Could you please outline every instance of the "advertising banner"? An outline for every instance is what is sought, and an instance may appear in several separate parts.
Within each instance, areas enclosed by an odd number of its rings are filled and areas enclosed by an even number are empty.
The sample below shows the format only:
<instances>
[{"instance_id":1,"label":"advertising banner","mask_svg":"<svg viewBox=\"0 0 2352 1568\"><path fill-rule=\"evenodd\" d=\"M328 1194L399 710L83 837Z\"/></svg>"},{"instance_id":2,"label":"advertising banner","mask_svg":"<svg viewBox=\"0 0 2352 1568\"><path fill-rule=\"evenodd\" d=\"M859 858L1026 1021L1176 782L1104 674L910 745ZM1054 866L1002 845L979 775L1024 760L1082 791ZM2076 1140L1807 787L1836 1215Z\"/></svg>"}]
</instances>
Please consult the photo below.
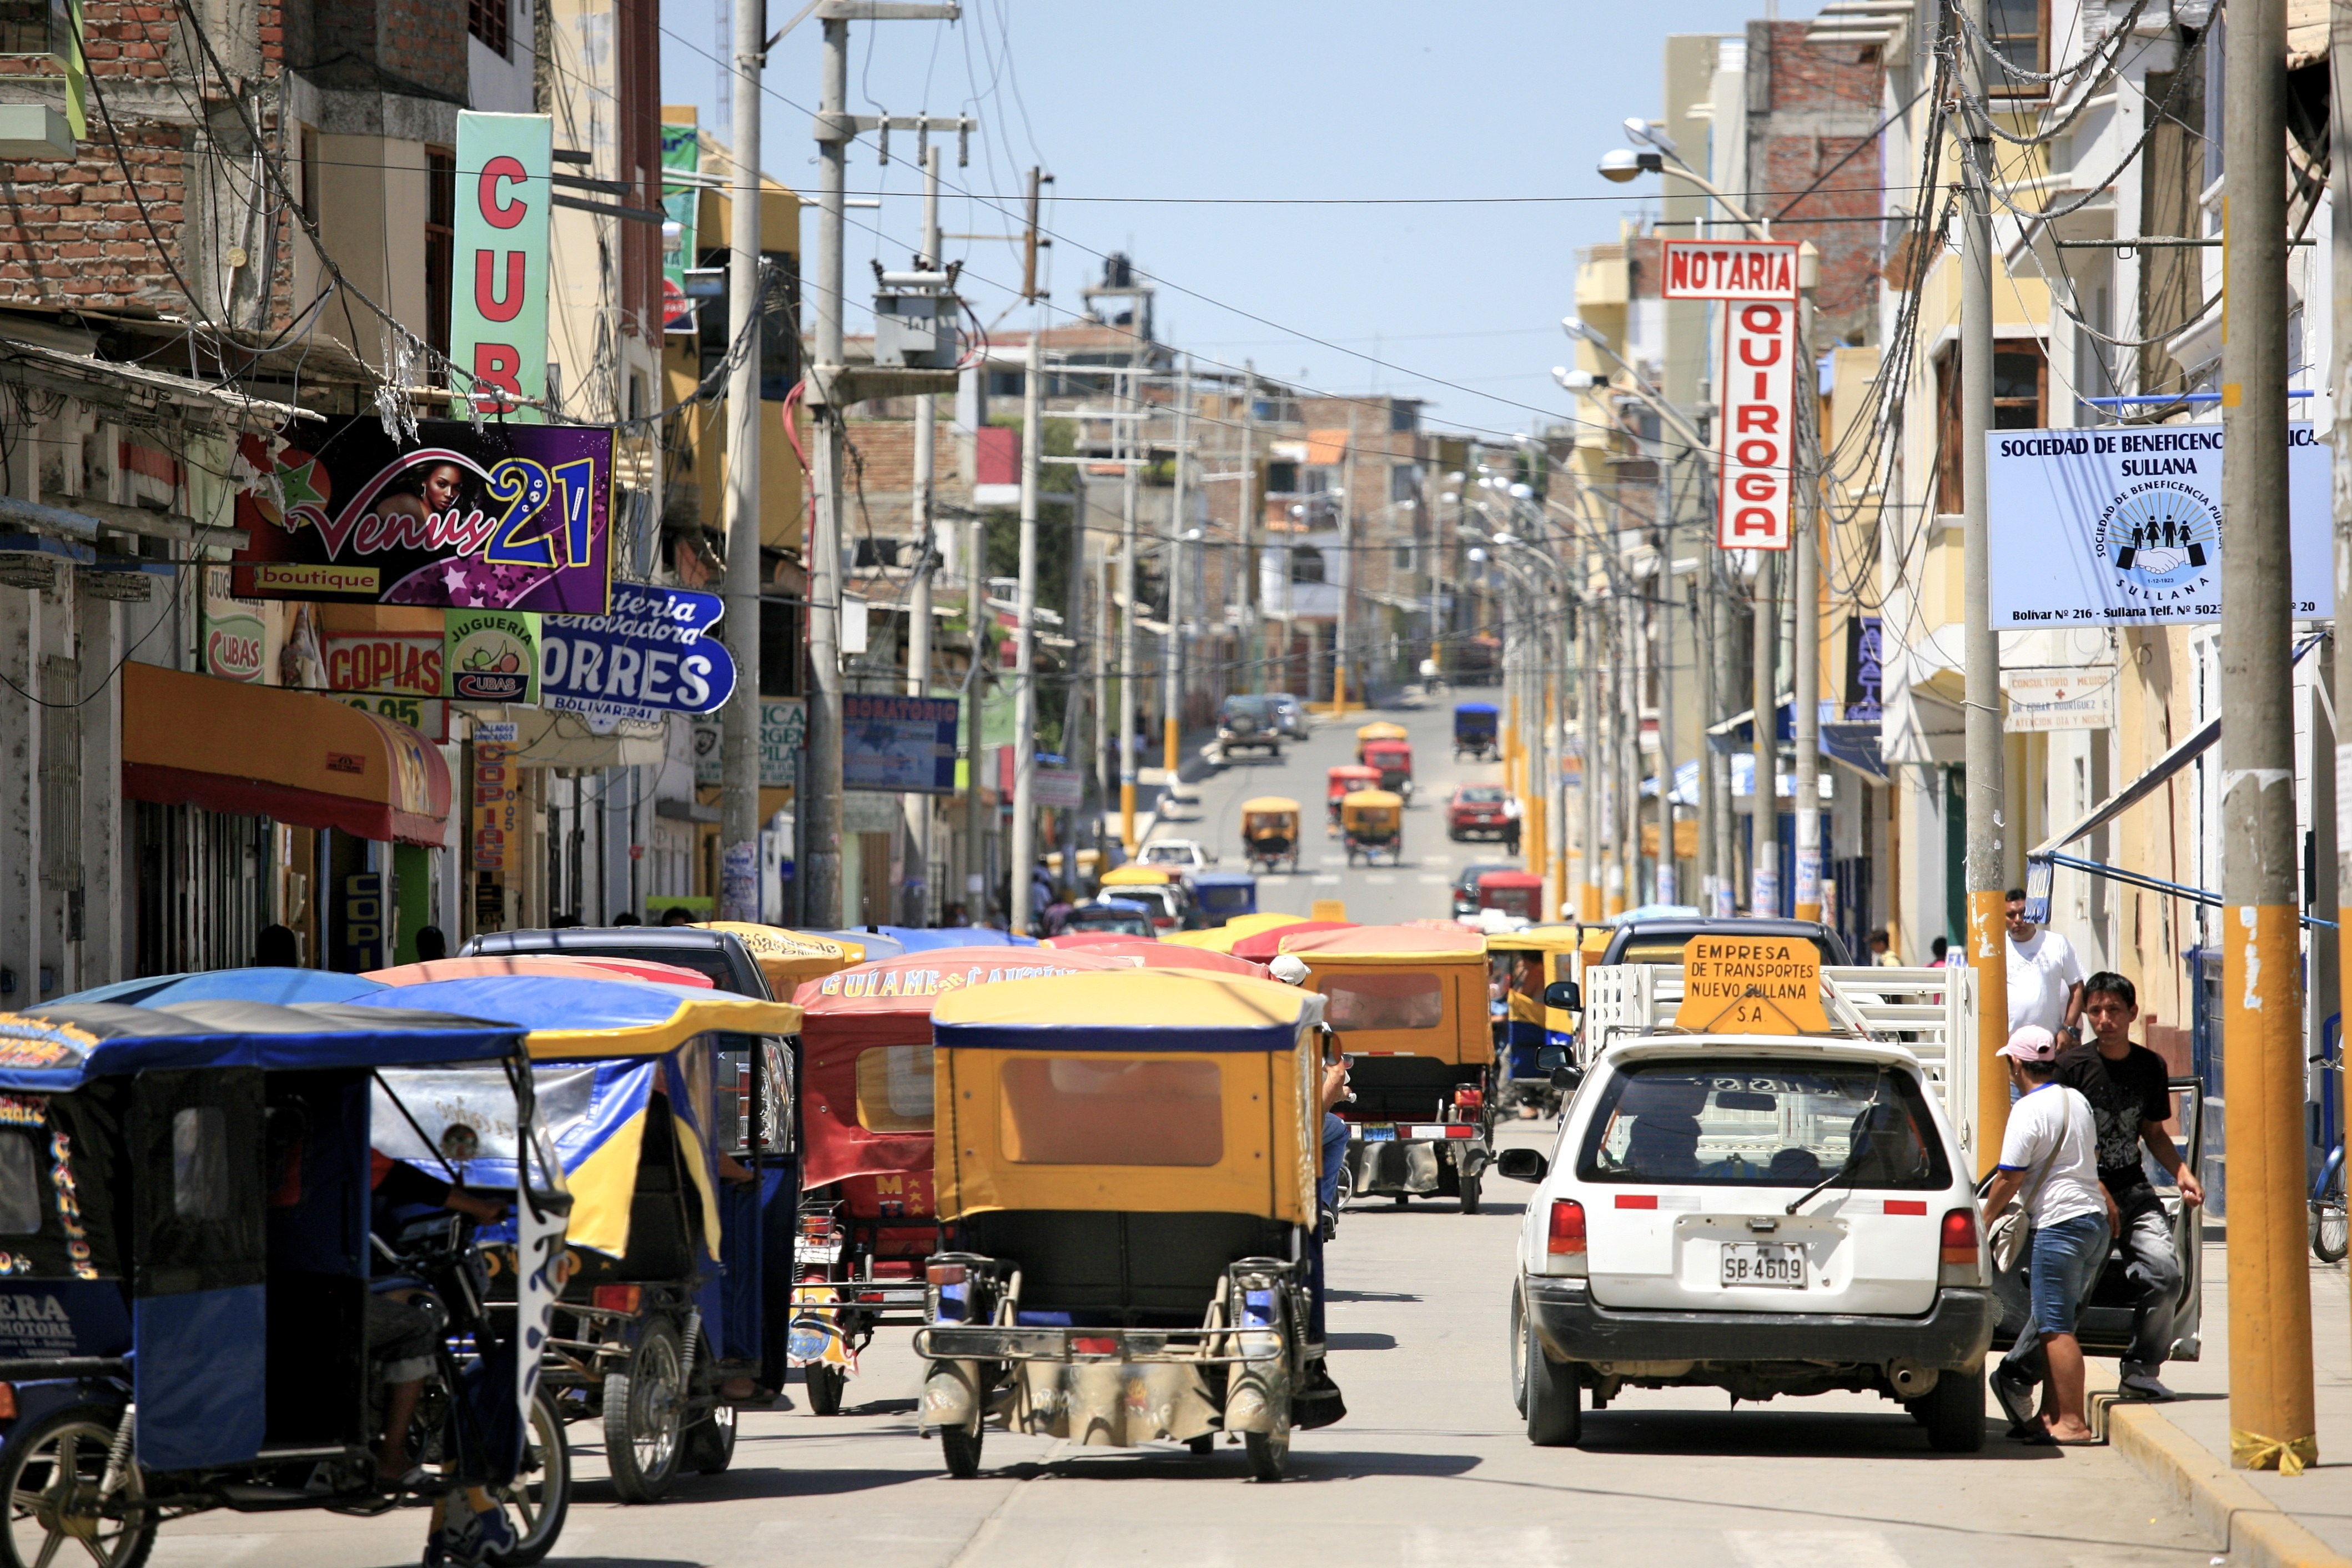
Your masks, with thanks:
<instances>
[{"instance_id":1,"label":"advertising banner","mask_svg":"<svg viewBox=\"0 0 2352 1568\"><path fill-rule=\"evenodd\" d=\"M1793 302L1799 299L1797 243L1776 241L1744 241L1670 237L1662 240L1662 297L1671 300L1760 300Z\"/></svg>"},{"instance_id":2,"label":"advertising banner","mask_svg":"<svg viewBox=\"0 0 2352 1568\"><path fill-rule=\"evenodd\" d=\"M235 524L250 541L232 559L233 591L247 597L595 615L608 608L613 432L595 427L488 425L478 431L467 421L420 421L415 445L396 445L373 415L299 426L300 447L258 434L242 437L232 476L239 485Z\"/></svg>"},{"instance_id":3,"label":"advertising banner","mask_svg":"<svg viewBox=\"0 0 2352 1568\"><path fill-rule=\"evenodd\" d=\"M445 632L323 632L319 638L331 691L399 695L420 699L440 699L448 695L445 683Z\"/></svg>"},{"instance_id":4,"label":"advertising banner","mask_svg":"<svg viewBox=\"0 0 2352 1568\"><path fill-rule=\"evenodd\" d=\"M1791 506L1797 306L1759 300L1724 304L1724 359L1718 437L1720 484L1717 545L1727 549L1790 550L1794 540Z\"/></svg>"},{"instance_id":5,"label":"advertising banner","mask_svg":"<svg viewBox=\"0 0 2352 1568\"><path fill-rule=\"evenodd\" d=\"M474 610L452 611L446 616L443 663L447 674L447 695L461 700L536 706L540 700L539 618L537 615Z\"/></svg>"},{"instance_id":6,"label":"advertising banner","mask_svg":"<svg viewBox=\"0 0 2352 1568\"><path fill-rule=\"evenodd\" d=\"M843 787L852 790L950 795L955 792L956 742L961 712L960 700L850 693L844 696Z\"/></svg>"},{"instance_id":7,"label":"advertising banner","mask_svg":"<svg viewBox=\"0 0 2352 1568\"><path fill-rule=\"evenodd\" d=\"M727 647L710 631L724 611L718 595L622 583L614 586L612 610L601 616L548 616L541 625L541 647L542 706L580 715L593 732L607 733L623 720L658 720L669 712L700 713L717 711L733 693L737 672Z\"/></svg>"},{"instance_id":8,"label":"advertising banner","mask_svg":"<svg viewBox=\"0 0 2352 1568\"><path fill-rule=\"evenodd\" d=\"M546 399L550 217L551 211L552 132L551 116L461 110L457 116L456 226L450 307L451 358L461 373L457 389L471 392L477 411L523 424L540 424L544 415L520 399Z\"/></svg>"},{"instance_id":9,"label":"advertising banner","mask_svg":"<svg viewBox=\"0 0 2352 1568\"><path fill-rule=\"evenodd\" d=\"M516 879L517 859L523 848L515 743L510 724L500 727L509 732L497 741L486 737L491 726L478 726L475 731L472 826L469 859L475 876L478 923L484 930L501 929L505 919L504 889Z\"/></svg>"},{"instance_id":10,"label":"advertising banner","mask_svg":"<svg viewBox=\"0 0 2352 1568\"><path fill-rule=\"evenodd\" d=\"M2224 427L2215 425L1995 431L1988 433L1988 527L1992 626L2000 629L2039 629L2063 626L2183 624L2218 621L2221 610L2221 561L2226 538L2221 515ZM2300 621L2334 616L2329 510L2329 448L2316 440L2308 423L2290 426L2287 454L2292 617Z\"/></svg>"},{"instance_id":11,"label":"advertising banner","mask_svg":"<svg viewBox=\"0 0 2352 1568\"><path fill-rule=\"evenodd\" d=\"M665 214L663 263L664 331L690 335L698 331L696 308L685 290L685 272L698 264L698 222L700 187L698 184L665 184L662 191ZM694 124L664 122L661 127L661 161L664 171L693 174L698 170L699 142L698 128Z\"/></svg>"},{"instance_id":12,"label":"advertising banner","mask_svg":"<svg viewBox=\"0 0 2352 1568\"><path fill-rule=\"evenodd\" d=\"M2003 731L2013 733L2116 728L2116 691L2120 671L2113 664L2071 669L2004 673L2002 684L2009 700L2003 717Z\"/></svg>"},{"instance_id":13,"label":"advertising banner","mask_svg":"<svg viewBox=\"0 0 2352 1568\"><path fill-rule=\"evenodd\" d=\"M796 754L803 748L806 726L804 700L767 698L761 700L761 787L765 788L790 788L795 785ZM695 721L693 736L697 784L722 784L722 721L715 711Z\"/></svg>"},{"instance_id":14,"label":"advertising banner","mask_svg":"<svg viewBox=\"0 0 2352 1568\"><path fill-rule=\"evenodd\" d=\"M203 568L203 668L215 678L247 683L278 684L278 658L281 638L276 617L281 613L278 607L256 599L236 597L232 591L232 570L223 565Z\"/></svg>"}]
</instances>

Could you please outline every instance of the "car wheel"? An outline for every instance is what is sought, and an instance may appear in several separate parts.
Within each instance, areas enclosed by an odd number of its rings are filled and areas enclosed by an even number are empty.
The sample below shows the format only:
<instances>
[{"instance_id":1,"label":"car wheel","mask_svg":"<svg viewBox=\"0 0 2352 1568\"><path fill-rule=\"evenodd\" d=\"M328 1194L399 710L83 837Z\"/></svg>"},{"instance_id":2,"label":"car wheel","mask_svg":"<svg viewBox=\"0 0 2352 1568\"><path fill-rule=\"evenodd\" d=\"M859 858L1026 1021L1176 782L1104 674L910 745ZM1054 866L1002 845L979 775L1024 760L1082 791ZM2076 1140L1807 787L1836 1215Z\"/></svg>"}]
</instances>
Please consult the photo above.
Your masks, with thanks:
<instances>
[{"instance_id":1,"label":"car wheel","mask_svg":"<svg viewBox=\"0 0 2352 1568\"><path fill-rule=\"evenodd\" d=\"M978 1475L982 1447L983 1433L969 1432L958 1426L941 1428L940 1434L943 1457L948 1473L955 1479L972 1479Z\"/></svg>"},{"instance_id":2,"label":"car wheel","mask_svg":"<svg viewBox=\"0 0 2352 1568\"><path fill-rule=\"evenodd\" d=\"M675 1478L681 1444L686 1397L683 1360L677 1331L667 1319L656 1318L647 1323L625 1371L606 1374L603 1391L603 1421L608 1468L616 1492L627 1503L651 1503L666 1494Z\"/></svg>"},{"instance_id":3,"label":"car wheel","mask_svg":"<svg viewBox=\"0 0 2352 1568\"><path fill-rule=\"evenodd\" d=\"M1580 1440L1580 1394L1573 1373L1546 1357L1522 1309L1517 1309L1521 1317L1517 1343L1521 1394L1520 1405L1530 1444L1541 1447L1573 1447Z\"/></svg>"},{"instance_id":4,"label":"car wheel","mask_svg":"<svg viewBox=\"0 0 2352 1568\"><path fill-rule=\"evenodd\" d=\"M1931 1447L1940 1452L1969 1453L1979 1451L1985 1444L1985 1384L1982 1371L1946 1369L1934 1386L1922 1399L1910 1403L1927 1428Z\"/></svg>"}]
</instances>

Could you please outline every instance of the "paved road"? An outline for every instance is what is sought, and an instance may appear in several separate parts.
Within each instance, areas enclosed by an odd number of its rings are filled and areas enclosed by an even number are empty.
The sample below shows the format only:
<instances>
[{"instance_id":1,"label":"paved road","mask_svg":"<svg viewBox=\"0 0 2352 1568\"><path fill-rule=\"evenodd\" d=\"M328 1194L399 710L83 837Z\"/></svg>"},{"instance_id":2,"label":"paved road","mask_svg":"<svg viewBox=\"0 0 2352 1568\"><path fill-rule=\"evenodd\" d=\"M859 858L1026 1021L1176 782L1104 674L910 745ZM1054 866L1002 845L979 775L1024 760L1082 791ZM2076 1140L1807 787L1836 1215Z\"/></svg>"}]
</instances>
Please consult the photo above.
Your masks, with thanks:
<instances>
[{"instance_id":1,"label":"paved road","mask_svg":"<svg viewBox=\"0 0 2352 1568\"><path fill-rule=\"evenodd\" d=\"M1854 1395L1738 1407L1709 1393L1633 1393L1586 1423L1586 1448L1542 1451L1528 1446L1511 1406L1504 1335L1519 1188L1497 1181L1475 1217L1440 1202L1350 1212L1330 1255L1333 1366L1351 1409L1346 1422L1297 1438L1288 1483L1253 1485L1237 1448L1199 1461L1171 1445L1134 1453L989 1434L979 1479L950 1481L912 1425L920 1372L899 1338L874 1346L841 1417L815 1418L800 1410L745 1416L734 1470L688 1481L663 1506L625 1509L614 1501L589 1428L577 1428L583 1481L553 1563L743 1566L854 1562L861 1568L1053 1568L1112 1563L1428 1564L1476 1568L1583 1563L1643 1568L2197 1568L2214 1550L2186 1514L2110 1451L2030 1449L1994 1437L1980 1457L1938 1456L1895 1405ZM168 1568L383 1568L416 1560L424 1516L411 1510L369 1522L320 1516L209 1517L169 1526L152 1561ZM1345 898L1352 918L1386 920L1444 912L1444 871L1486 851L1445 843L1433 804L1454 777L1441 711L1406 717L1430 789L1409 820L1407 865L1398 873L1308 866L1297 879L1268 879L1265 907L1303 910L1314 896ZM1243 765L1202 783L1205 826L1234 864L1239 799L1265 792L1320 801L1322 770L1345 756L1344 732L1318 734L1281 767ZM1549 1125L1517 1123L1505 1142L1546 1142Z\"/></svg>"}]
</instances>

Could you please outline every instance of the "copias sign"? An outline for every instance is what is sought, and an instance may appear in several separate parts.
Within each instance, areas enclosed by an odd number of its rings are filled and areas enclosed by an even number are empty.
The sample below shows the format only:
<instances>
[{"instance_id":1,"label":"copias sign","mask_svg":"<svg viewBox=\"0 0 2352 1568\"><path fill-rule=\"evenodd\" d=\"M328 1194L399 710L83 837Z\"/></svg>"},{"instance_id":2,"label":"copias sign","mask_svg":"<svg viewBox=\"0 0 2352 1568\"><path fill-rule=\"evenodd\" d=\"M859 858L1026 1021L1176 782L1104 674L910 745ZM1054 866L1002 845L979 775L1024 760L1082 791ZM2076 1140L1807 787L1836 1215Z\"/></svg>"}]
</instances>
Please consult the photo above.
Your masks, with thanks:
<instances>
[{"instance_id":1,"label":"copias sign","mask_svg":"<svg viewBox=\"0 0 2352 1568\"><path fill-rule=\"evenodd\" d=\"M458 116L455 260L451 281L451 356L479 412L521 422L542 422L539 403L545 400L550 215L551 206L551 121L550 116L461 111Z\"/></svg>"}]
</instances>

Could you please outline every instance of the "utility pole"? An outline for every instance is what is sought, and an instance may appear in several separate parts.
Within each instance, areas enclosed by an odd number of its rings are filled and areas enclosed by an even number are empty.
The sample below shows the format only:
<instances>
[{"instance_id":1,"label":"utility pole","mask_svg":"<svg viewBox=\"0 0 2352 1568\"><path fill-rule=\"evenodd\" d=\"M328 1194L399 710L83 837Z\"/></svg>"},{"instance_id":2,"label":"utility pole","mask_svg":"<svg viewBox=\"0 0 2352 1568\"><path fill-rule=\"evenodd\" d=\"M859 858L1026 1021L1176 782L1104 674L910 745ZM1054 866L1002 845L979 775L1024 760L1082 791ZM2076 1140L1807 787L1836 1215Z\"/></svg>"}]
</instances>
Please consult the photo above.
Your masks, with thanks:
<instances>
[{"instance_id":1,"label":"utility pole","mask_svg":"<svg viewBox=\"0 0 2352 1568\"><path fill-rule=\"evenodd\" d=\"M1168 628L1163 657L1163 767L1167 777L1163 790L1171 790L1179 781L1182 690L1182 620L1183 536L1185 529L1192 392L1190 354L1181 361L1176 416L1171 500L1168 533Z\"/></svg>"},{"instance_id":2,"label":"utility pole","mask_svg":"<svg viewBox=\"0 0 2352 1568\"><path fill-rule=\"evenodd\" d=\"M1339 519L1341 543L1339 591L1338 595L1334 632L1334 668L1332 690L1332 712L1335 719L1344 717L1346 710L1348 676L1351 639L1350 599L1355 586L1354 533L1352 523L1357 503L1357 461L1358 410L1351 402L1349 412L1348 444L1341 468L1343 481Z\"/></svg>"},{"instance_id":3,"label":"utility pole","mask_svg":"<svg viewBox=\"0 0 2352 1568\"><path fill-rule=\"evenodd\" d=\"M1034 661L1034 639L1039 468L1042 447L1042 350L1043 311L1033 303L1033 319L1024 374L1024 416L1020 487L1018 585L1016 605L1016 669L1013 784L1008 875L1009 930L1017 934L1029 934L1032 914L1030 890L1034 857L1033 798L1037 710Z\"/></svg>"},{"instance_id":4,"label":"utility pole","mask_svg":"<svg viewBox=\"0 0 2352 1568\"><path fill-rule=\"evenodd\" d=\"M2223 347L2221 393L2227 457L2221 481L2225 536L2221 621L2221 786L2224 1065L2231 1098L2230 1413L2233 1462L2249 1468L2276 1468L2289 1454L2306 1465L2317 1459L2309 1276L2305 1264L2305 1139L2290 613L2284 125L2285 0L2240 0L2229 16L2222 150L2231 195L2224 207L2224 281L2231 324Z\"/></svg>"},{"instance_id":5,"label":"utility pole","mask_svg":"<svg viewBox=\"0 0 2352 1568\"><path fill-rule=\"evenodd\" d=\"M732 97L733 189L730 216L728 321L738 353L729 374L725 518L727 532L724 624L738 680L721 721L721 858L719 910L722 919L758 921L761 879L759 868L761 587L762 584L760 442L763 272L761 251L761 69L765 55L760 6L740 2L733 8L732 74L741 79ZM808 826L805 803L794 802L801 826ZM807 878L809 867L795 865L795 879Z\"/></svg>"},{"instance_id":6,"label":"utility pole","mask_svg":"<svg viewBox=\"0 0 2352 1568\"><path fill-rule=\"evenodd\" d=\"M1674 571L1675 533L1670 469L1666 446L1662 438L1658 450L1658 496L1661 562L1657 578L1660 587L1654 616L1658 626L1659 742L1658 765L1660 844L1656 874L1656 902L1670 905L1676 903L1678 889L1675 833L1675 747Z\"/></svg>"},{"instance_id":7,"label":"utility pole","mask_svg":"<svg viewBox=\"0 0 2352 1568\"><path fill-rule=\"evenodd\" d=\"M1264 653L1259 617L1259 595L1255 537L1262 500L1256 489L1255 446L1255 361L1244 361L1242 418L1243 430L1240 524L1240 584L1242 609L1241 637L1247 668L1248 689L1253 693L1263 693L1265 687Z\"/></svg>"},{"instance_id":8,"label":"utility pole","mask_svg":"<svg viewBox=\"0 0 2352 1568\"><path fill-rule=\"evenodd\" d=\"M1632 583L1621 576L1618 601L1618 720L1619 851L1622 910L1636 908L1642 901L1639 880L1641 805L1640 646L1642 638L1638 602L1631 592Z\"/></svg>"},{"instance_id":9,"label":"utility pole","mask_svg":"<svg viewBox=\"0 0 2352 1568\"><path fill-rule=\"evenodd\" d=\"M911 510L917 534L919 556L910 595L907 690L913 697L929 696L933 630L932 607L935 550L933 504L936 454L936 395L924 393L914 397L914 437ZM939 216L939 148L926 144L922 152L924 187L922 240L914 270L928 273L939 270L941 242ZM931 802L926 795L913 794L905 797L910 847L920 871L927 900L919 917L927 922L929 917Z\"/></svg>"},{"instance_id":10,"label":"utility pole","mask_svg":"<svg viewBox=\"0 0 2352 1568\"><path fill-rule=\"evenodd\" d=\"M1752 805L1755 815L1752 837L1750 914L1764 918L1776 918L1780 911L1777 803L1777 667L1779 616L1774 553L1759 551L1752 610L1753 665L1751 730Z\"/></svg>"},{"instance_id":11,"label":"utility pole","mask_svg":"<svg viewBox=\"0 0 2352 1568\"><path fill-rule=\"evenodd\" d=\"M1975 1164L1980 1177L1996 1163L2008 1112L2009 1082L1999 1050L2007 1042L2007 945L2004 900L2006 872L2002 830L2005 763L1998 634L1990 627L1986 446L1993 414L1993 292L1990 173L1993 148L1986 111L1984 61L1978 45L1964 35L1958 39L1963 96L1969 100L1963 167L1960 353L1964 537L1965 880L1968 900L1967 962L1977 974L1979 1018ZM1989 36L1991 0L1966 0L1979 36Z\"/></svg>"},{"instance_id":12,"label":"utility pole","mask_svg":"<svg viewBox=\"0 0 2352 1568\"><path fill-rule=\"evenodd\" d=\"M2352 408L2352 223L2331 224L2332 379L2338 408ZM2339 995L2345 975L2352 975L2352 833L2336 837L2337 980ZM2330 184L2335 212L2352 212L2352 116L2331 114ZM2352 82L2352 14L2331 8L2331 76L2336 82ZM2342 626L2347 607L2339 601L2333 652L2336 663L2335 694L2352 694L2352 628ZM2338 499L2334 516L2336 582L2343 584L2352 568L2352 506ZM2333 726L2337 741L2334 764L2334 789L2339 801L2352 786L2345 744L2352 739L2352 724L2339 718ZM2333 446L2333 496L2352 498L2352 440L2337 439ZM2352 1109L2352 1075L2338 1072L2338 1127L2347 1126L2343 1112Z\"/></svg>"},{"instance_id":13,"label":"utility pole","mask_svg":"<svg viewBox=\"0 0 2352 1568\"><path fill-rule=\"evenodd\" d=\"M1136 612L1139 489L1138 418L1119 419L1117 448L1124 457L1122 488L1122 527L1119 570L1120 619L1118 722L1119 794L1122 846L1130 860L1137 854L1136 815L1139 763ZM1126 415L1139 416L1137 377L1139 374L1135 350L1131 346L1125 388Z\"/></svg>"},{"instance_id":14,"label":"utility pole","mask_svg":"<svg viewBox=\"0 0 2352 1568\"><path fill-rule=\"evenodd\" d=\"M1589 922L1602 919L1605 879L1601 861L1601 817L1604 771L1602 763L1600 668L1601 653L1600 611L1591 589L1590 571L1580 551L1579 564L1585 574L1577 597L1580 672L1580 767L1583 844L1577 918Z\"/></svg>"},{"instance_id":15,"label":"utility pole","mask_svg":"<svg viewBox=\"0 0 2352 1568\"><path fill-rule=\"evenodd\" d=\"M967 854L965 879L967 924L984 923L986 912L986 814L982 764L984 752L982 721L986 687L983 660L993 641L986 596L987 561L984 520L976 509L966 520L966 574L970 652L964 692L967 746Z\"/></svg>"},{"instance_id":16,"label":"utility pole","mask_svg":"<svg viewBox=\"0 0 2352 1568\"><path fill-rule=\"evenodd\" d=\"M1724 575L1729 557L1713 549L1703 552L1701 572L1705 593L1704 624L1709 647L1707 656L1710 687L1707 710L1711 725L1722 721L1734 700L1732 648L1733 611ZM1711 744L1702 752L1714 811L1709 840L1714 868L1713 887L1706 911L1717 918L1730 918L1737 901L1737 861L1735 848L1735 801L1731 786L1729 752L1717 752Z\"/></svg>"},{"instance_id":17,"label":"utility pole","mask_svg":"<svg viewBox=\"0 0 2352 1568\"><path fill-rule=\"evenodd\" d=\"M1818 502L1818 383L1811 369L1811 342L1819 264L1818 248L1805 241L1797 253L1800 298L1793 354L1796 373L1792 401L1791 510L1796 534L1793 546L1793 682L1792 703L1795 861L1794 917L1801 921L1820 921L1822 908L1819 776L1820 637Z\"/></svg>"}]
</instances>

